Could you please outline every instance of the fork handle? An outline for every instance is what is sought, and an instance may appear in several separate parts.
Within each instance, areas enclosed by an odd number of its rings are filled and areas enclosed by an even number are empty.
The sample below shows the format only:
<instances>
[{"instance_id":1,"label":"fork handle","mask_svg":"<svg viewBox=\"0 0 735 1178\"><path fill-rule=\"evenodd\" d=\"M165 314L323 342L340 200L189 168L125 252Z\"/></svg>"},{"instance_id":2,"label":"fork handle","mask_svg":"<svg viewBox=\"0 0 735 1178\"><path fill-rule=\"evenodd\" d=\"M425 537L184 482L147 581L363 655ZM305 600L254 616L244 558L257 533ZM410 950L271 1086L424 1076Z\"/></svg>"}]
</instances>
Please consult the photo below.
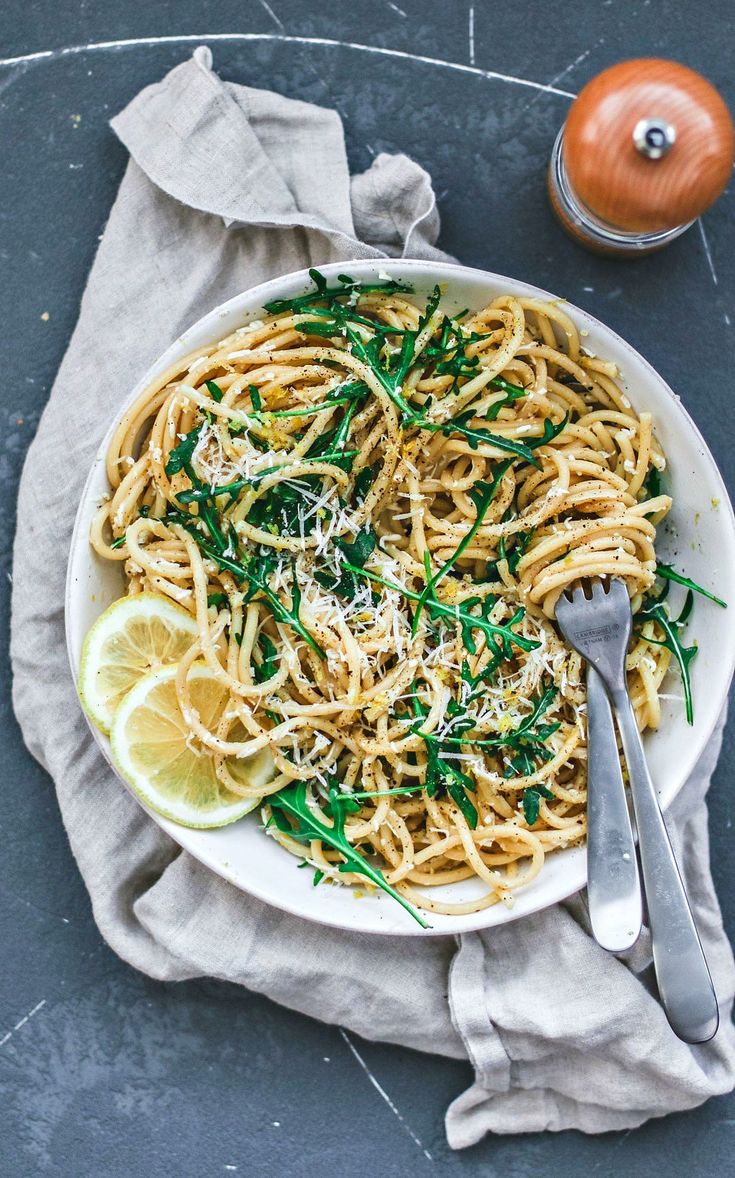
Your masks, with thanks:
<instances>
[{"instance_id":1,"label":"fork handle","mask_svg":"<svg viewBox=\"0 0 735 1178\"><path fill-rule=\"evenodd\" d=\"M680 1039L690 1043L705 1043L715 1035L719 1022L718 1004L711 977L663 818L654 785L649 774L633 709L626 690L613 693L613 703L617 717L629 776L638 832L640 859L647 902L654 963L661 1001L670 1024Z\"/></svg>"},{"instance_id":2,"label":"fork handle","mask_svg":"<svg viewBox=\"0 0 735 1178\"><path fill-rule=\"evenodd\" d=\"M598 672L589 662L587 668L588 787L587 802L588 829L587 846L589 915L594 939L609 952L620 953L630 948L639 936L642 920L642 901L637 858L618 750L610 701Z\"/></svg>"}]
</instances>

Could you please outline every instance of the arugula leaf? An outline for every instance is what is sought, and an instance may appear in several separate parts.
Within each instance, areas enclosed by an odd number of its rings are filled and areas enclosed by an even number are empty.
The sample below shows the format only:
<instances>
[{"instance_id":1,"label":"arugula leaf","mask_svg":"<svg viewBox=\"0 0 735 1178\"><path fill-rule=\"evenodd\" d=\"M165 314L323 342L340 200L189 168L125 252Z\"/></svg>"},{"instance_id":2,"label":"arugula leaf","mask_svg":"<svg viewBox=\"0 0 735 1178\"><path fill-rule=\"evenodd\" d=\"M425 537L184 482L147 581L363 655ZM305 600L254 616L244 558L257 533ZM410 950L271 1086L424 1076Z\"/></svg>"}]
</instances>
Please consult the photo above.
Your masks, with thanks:
<instances>
[{"instance_id":1,"label":"arugula leaf","mask_svg":"<svg viewBox=\"0 0 735 1178\"><path fill-rule=\"evenodd\" d=\"M346 325L343 332L351 347L353 354L371 369L389 397L400 411L402 420L410 423L416 415L414 410L402 395L400 374L405 375L410 365L413 354L407 350L412 338L408 335L404 336L397 371L392 373L383 368L380 362L379 355L383 345L383 337L377 333L367 344L358 333Z\"/></svg>"},{"instance_id":2,"label":"arugula leaf","mask_svg":"<svg viewBox=\"0 0 735 1178\"><path fill-rule=\"evenodd\" d=\"M210 394L215 402L221 402L223 398L223 391L215 381L211 380L206 380L206 386Z\"/></svg>"},{"instance_id":3,"label":"arugula leaf","mask_svg":"<svg viewBox=\"0 0 735 1178\"><path fill-rule=\"evenodd\" d=\"M499 668L503 662L511 660L514 656L512 646L508 639L503 639L496 636L488 640L488 648L494 652L486 664L474 675L470 672L468 659L464 658L459 677L472 689L464 703L468 704L480 696L482 684L492 682ZM520 623L525 615L524 607L519 607L507 624L509 630ZM495 598L484 598L487 603L494 602Z\"/></svg>"},{"instance_id":4,"label":"arugula leaf","mask_svg":"<svg viewBox=\"0 0 735 1178\"><path fill-rule=\"evenodd\" d=\"M548 748L545 743L546 738L560 727L559 721L553 724L541 725L530 735L520 737L515 745L510 746L514 751L504 772L505 779L515 776L528 776L537 771L539 761L542 765L553 757L553 751Z\"/></svg>"},{"instance_id":5,"label":"arugula leaf","mask_svg":"<svg viewBox=\"0 0 735 1178\"><path fill-rule=\"evenodd\" d=\"M538 437L528 439L525 443L498 435L482 427L472 427L467 423L477 415L470 410L447 422L438 424L421 422L421 426L433 432L441 432L449 437L454 433L458 433L467 439L472 450L476 450L480 443L489 444L496 448L521 458L530 464L539 468L540 464L533 454L533 450L547 444L559 435L567 425L569 419L567 415L555 426L550 418L545 420L543 433Z\"/></svg>"},{"instance_id":6,"label":"arugula leaf","mask_svg":"<svg viewBox=\"0 0 735 1178\"><path fill-rule=\"evenodd\" d=\"M355 498L358 504L363 502L381 468L381 464L379 461L371 465L362 468L357 474L354 479L354 487L353 487Z\"/></svg>"},{"instance_id":7,"label":"arugula leaf","mask_svg":"<svg viewBox=\"0 0 735 1178\"><path fill-rule=\"evenodd\" d=\"M355 791L351 793L339 794L339 799L360 800L369 800L380 797L399 795L407 795L418 792L422 792L425 788L424 784L411 785L401 786L381 791Z\"/></svg>"},{"instance_id":8,"label":"arugula leaf","mask_svg":"<svg viewBox=\"0 0 735 1178\"><path fill-rule=\"evenodd\" d=\"M360 451L355 450L347 451L344 448L349 436L352 419L361 408L370 392L362 382L357 382L358 395L352 396L342 417L338 424L315 439L306 456L306 460L324 460L326 456L337 465L346 470L351 470L353 457Z\"/></svg>"},{"instance_id":9,"label":"arugula leaf","mask_svg":"<svg viewBox=\"0 0 735 1178\"><path fill-rule=\"evenodd\" d=\"M299 323L299 330L305 333L327 337L342 336L348 343L353 354L369 368L400 412L403 424L412 424L420 419L421 413L408 404L402 392L402 386L412 366L418 359L417 340L437 307L440 299L440 288L436 286L420 319L416 330L400 330L360 316L348 305L341 304L333 291L322 290L321 300L330 295L327 309L306 308L315 318ZM401 346L396 360L385 366L380 359L387 336L401 336ZM369 340L365 340L355 325L368 326L373 333Z\"/></svg>"},{"instance_id":10,"label":"arugula leaf","mask_svg":"<svg viewBox=\"0 0 735 1178\"><path fill-rule=\"evenodd\" d=\"M488 338L491 333L467 332L458 322L466 312L463 312L451 318L444 316L439 340L429 345L426 350L426 357L435 361L435 372L439 375L452 375L453 384L445 396L449 396L458 391L460 378L465 377L470 379L476 375L481 364L480 356L467 357L467 346ZM501 377L495 377L489 383L489 387L501 389L509 394L507 398L492 407L492 418L489 414L487 419L492 421L496 417L503 405L514 399L527 395L527 390L512 385Z\"/></svg>"},{"instance_id":11,"label":"arugula leaf","mask_svg":"<svg viewBox=\"0 0 735 1178\"><path fill-rule=\"evenodd\" d=\"M247 602L254 600L260 592L275 620L290 626L314 651L321 660L326 659L326 653L299 617L300 593L294 572L291 607L286 605L268 583L267 576L271 570L272 554L262 555L257 559L251 556L238 560L219 549L202 535L192 517L182 512L169 513L168 518L184 527L195 540L205 555L233 575L238 583L247 582L248 588L244 596Z\"/></svg>"},{"instance_id":12,"label":"arugula leaf","mask_svg":"<svg viewBox=\"0 0 735 1178\"><path fill-rule=\"evenodd\" d=\"M291 299L277 299L265 304L264 308L268 313L281 314L288 311L299 312L321 301L329 301L343 297L348 297L354 293L360 294L378 291L384 293L412 293L412 287L391 279L374 283L362 283L344 275L338 275L339 287L329 287L325 276L315 268L308 270L315 288L301 296Z\"/></svg>"},{"instance_id":13,"label":"arugula leaf","mask_svg":"<svg viewBox=\"0 0 735 1178\"><path fill-rule=\"evenodd\" d=\"M350 813L358 813L362 807L350 794L340 794L340 781L334 773L327 773L326 778L329 789L329 797L323 811L334 821L339 817L339 807L343 809L345 814Z\"/></svg>"},{"instance_id":14,"label":"arugula leaf","mask_svg":"<svg viewBox=\"0 0 735 1178\"><path fill-rule=\"evenodd\" d=\"M489 637L498 635L526 651L535 649L541 644L534 640L525 638L513 632L506 626L490 623L487 616L489 611L479 597L466 600L462 605L449 605L435 599L428 599L425 605L426 611L438 618L449 618L460 623L463 632L465 644L472 654L477 650L471 632L478 629ZM344 568L399 593L409 600L416 601L420 600L420 595L409 590L405 587L368 570L345 563ZM475 615L470 612L479 603L481 607L480 615Z\"/></svg>"},{"instance_id":15,"label":"arugula leaf","mask_svg":"<svg viewBox=\"0 0 735 1178\"><path fill-rule=\"evenodd\" d=\"M515 575L519 564L522 557L525 553L535 533L535 529L531 529L526 531L522 531L515 534L515 545L508 553L505 537L501 536L498 547L498 560L506 560L510 574Z\"/></svg>"},{"instance_id":16,"label":"arugula leaf","mask_svg":"<svg viewBox=\"0 0 735 1178\"><path fill-rule=\"evenodd\" d=\"M546 445L560 435L564 430L569 422L569 415L567 414L559 423L555 424L548 418L544 420L544 427L542 435L528 440L527 445L532 449L540 448Z\"/></svg>"},{"instance_id":17,"label":"arugula leaf","mask_svg":"<svg viewBox=\"0 0 735 1178\"><path fill-rule=\"evenodd\" d=\"M189 433L175 450L171 451L165 468L167 474L179 473L183 469L192 484L192 490L180 492L176 497L180 503L185 503L196 497L201 497L204 485L192 466L192 456L205 422ZM220 518L214 507L204 498L199 500L199 515L208 530L215 551L222 555L233 555L236 547L231 536L228 540L223 531Z\"/></svg>"},{"instance_id":18,"label":"arugula leaf","mask_svg":"<svg viewBox=\"0 0 735 1178\"><path fill-rule=\"evenodd\" d=\"M671 652L679 667L684 692L686 717L689 724L693 724L693 705L691 689L690 665L699 650L696 646L686 647L681 643L678 632L688 621L693 605L693 590L689 589L681 612L677 619L671 618L662 596L645 598L636 618L636 622L653 619L664 634L664 640L648 638L647 641L664 647Z\"/></svg>"},{"instance_id":19,"label":"arugula leaf","mask_svg":"<svg viewBox=\"0 0 735 1178\"><path fill-rule=\"evenodd\" d=\"M356 381L343 385L338 385L326 395L325 400L314 405L295 409L269 411L262 415L267 418L283 418L312 415L343 404L348 404L369 394L369 388L361 381Z\"/></svg>"},{"instance_id":20,"label":"arugula leaf","mask_svg":"<svg viewBox=\"0 0 735 1178\"><path fill-rule=\"evenodd\" d=\"M293 829L286 814L277 807L271 809L271 814L265 826L266 831L273 825L281 832L288 835L292 835Z\"/></svg>"},{"instance_id":21,"label":"arugula leaf","mask_svg":"<svg viewBox=\"0 0 735 1178\"><path fill-rule=\"evenodd\" d=\"M268 802L279 829L297 841L305 844L318 840L337 851L345 860L339 865L339 871L362 875L393 898L424 928L430 927L403 896L387 882L382 872L375 867L350 844L344 832L345 818L345 805L339 794L330 792L330 802L334 825L330 827L320 820L308 804L306 783L302 781L290 785L268 797ZM278 813L282 821L275 817Z\"/></svg>"},{"instance_id":22,"label":"arugula leaf","mask_svg":"<svg viewBox=\"0 0 735 1178\"><path fill-rule=\"evenodd\" d=\"M188 433L184 437L175 448L170 451L165 467L165 473L170 477L182 471L191 461L195 449L203 429L206 423L203 421Z\"/></svg>"},{"instance_id":23,"label":"arugula leaf","mask_svg":"<svg viewBox=\"0 0 735 1178\"><path fill-rule=\"evenodd\" d=\"M212 506L205 504L200 504L200 517L206 525L213 543L218 553L222 554L226 554L230 545L221 528L218 514Z\"/></svg>"},{"instance_id":24,"label":"arugula leaf","mask_svg":"<svg viewBox=\"0 0 735 1178\"><path fill-rule=\"evenodd\" d=\"M523 793L522 803L525 820L529 827L534 825L539 818L540 808L540 800L542 797L548 800L553 799L554 795L549 789L540 784L525 789Z\"/></svg>"},{"instance_id":25,"label":"arugula leaf","mask_svg":"<svg viewBox=\"0 0 735 1178\"><path fill-rule=\"evenodd\" d=\"M285 536L297 536L310 531L316 526L317 520L315 514L305 521L303 512L304 496L301 487L306 487L316 495L321 489L321 476L317 475L299 476L299 485L284 480L277 483L265 494L255 500L247 515L247 522L264 531L272 531Z\"/></svg>"},{"instance_id":26,"label":"arugula leaf","mask_svg":"<svg viewBox=\"0 0 735 1178\"><path fill-rule=\"evenodd\" d=\"M679 573L670 565L662 563L658 563L656 567L656 572L658 576L668 581L674 582L683 586L701 595L717 604L723 608L727 608L727 603L723 600L702 587L692 580Z\"/></svg>"},{"instance_id":27,"label":"arugula leaf","mask_svg":"<svg viewBox=\"0 0 735 1178\"><path fill-rule=\"evenodd\" d=\"M662 490L661 479L661 472L655 467L651 467L648 473L645 484L646 498L655 498L659 496Z\"/></svg>"},{"instance_id":28,"label":"arugula leaf","mask_svg":"<svg viewBox=\"0 0 735 1178\"><path fill-rule=\"evenodd\" d=\"M501 377L495 377L489 382L489 386L495 389L500 390L506 393L505 399L497 402L491 406L485 416L487 421L495 418L502 408L508 404L516 400L529 395L529 389L512 384ZM493 418L489 417L492 412Z\"/></svg>"},{"instance_id":29,"label":"arugula leaf","mask_svg":"<svg viewBox=\"0 0 735 1178\"><path fill-rule=\"evenodd\" d=\"M360 582L355 574L341 566L340 575L336 576L328 571L314 570L314 577L323 588L351 601L359 593ZM367 560L377 545L377 537L373 529L369 526L357 535L355 542L349 542L341 537L335 539L335 546L344 553L350 563L361 566Z\"/></svg>"},{"instance_id":30,"label":"arugula leaf","mask_svg":"<svg viewBox=\"0 0 735 1178\"><path fill-rule=\"evenodd\" d=\"M348 542L342 537L338 537L335 541L335 545L346 555L348 563L361 564L367 560L374 550L377 544L377 537L372 527L368 526L358 535L354 542Z\"/></svg>"},{"instance_id":31,"label":"arugula leaf","mask_svg":"<svg viewBox=\"0 0 735 1178\"><path fill-rule=\"evenodd\" d=\"M536 466L540 465L533 455L530 447L524 443L498 435L482 427L473 427L467 424L477 416L470 410L447 422L438 424L422 422L422 427L433 432L440 432L449 438L454 434L459 434L467 439L472 450L476 450L479 444L488 444L505 452L511 453L527 462Z\"/></svg>"},{"instance_id":32,"label":"arugula leaf","mask_svg":"<svg viewBox=\"0 0 735 1178\"><path fill-rule=\"evenodd\" d=\"M435 592L437 585L454 566L472 542L486 515L507 470L511 464L510 459L500 464L494 471L491 483L479 479L470 491L470 495L476 507L476 519L451 556L433 577L428 577L426 586L419 599L412 624L412 633L416 635L421 612L427 601L436 597Z\"/></svg>"},{"instance_id":33,"label":"arugula leaf","mask_svg":"<svg viewBox=\"0 0 735 1178\"><path fill-rule=\"evenodd\" d=\"M261 633L258 639L257 647L260 655L260 662L253 662L253 676L256 683L261 683L266 681L276 674L278 667L278 654L276 645L267 634Z\"/></svg>"},{"instance_id":34,"label":"arugula leaf","mask_svg":"<svg viewBox=\"0 0 735 1178\"><path fill-rule=\"evenodd\" d=\"M236 496L240 491L247 487L255 487L270 475L280 470L286 469L292 463L286 462L266 468L249 477L244 477L233 480L229 483L212 486L204 486L199 479L193 488L178 493L176 497L181 504L188 504L194 502L200 503L214 500L224 495ZM339 460L356 455L358 451L344 451L338 454L327 453L303 458L298 461L306 462L328 462L334 459ZM299 479L321 478L321 476L301 475Z\"/></svg>"},{"instance_id":35,"label":"arugula leaf","mask_svg":"<svg viewBox=\"0 0 735 1178\"><path fill-rule=\"evenodd\" d=\"M464 817L471 829L476 829L478 821L478 812L469 794L476 792L476 786L472 779L458 768L455 762L441 755L450 751L443 742L439 742L436 737L430 742L424 733L417 731L428 714L428 709L419 699L415 681L412 689L414 714L418 717L417 724L411 729L423 738L426 746L427 763L424 787L430 797L441 797L446 793L451 797Z\"/></svg>"},{"instance_id":36,"label":"arugula leaf","mask_svg":"<svg viewBox=\"0 0 735 1178\"><path fill-rule=\"evenodd\" d=\"M469 716L455 724L455 731L460 731L461 735L440 737L420 730L428 711L415 697L414 710L419 718L410 730L425 740L428 758L427 787L430 796L439 787L445 788L461 810L473 830L477 823L477 814L474 804L467 795L468 790L474 792L475 786L471 778L442 756L452 749L467 744L477 747L507 747L513 750L515 755L505 776L528 775L536 770L538 760L547 761L553 754L543 742L560 727L559 722L541 724L537 723L557 694L553 684L535 700L532 712L514 732L496 738L474 739L468 734L474 723ZM530 825L536 818L528 819L527 806L533 814L534 798L532 790L537 790L535 801L537 818L539 796L553 796L541 786L527 788L528 800L524 799L524 810Z\"/></svg>"},{"instance_id":37,"label":"arugula leaf","mask_svg":"<svg viewBox=\"0 0 735 1178\"><path fill-rule=\"evenodd\" d=\"M544 739L561 726L558 722L537 728L538 719L547 711L557 694L556 687L552 684L541 694L530 701L533 705L532 711L514 731L497 737L476 739L466 733L456 737L450 736L438 737L431 733L423 733L416 726L412 729L426 741L437 742L451 746L471 745L475 747L499 747L522 748L526 742Z\"/></svg>"},{"instance_id":38,"label":"arugula leaf","mask_svg":"<svg viewBox=\"0 0 735 1178\"><path fill-rule=\"evenodd\" d=\"M444 759L439 748L433 744L427 744L427 760L426 789L430 797L446 791L460 810L471 829L476 829L478 821L478 811L468 794L477 790L472 779L460 770L454 761Z\"/></svg>"},{"instance_id":39,"label":"arugula leaf","mask_svg":"<svg viewBox=\"0 0 735 1178\"><path fill-rule=\"evenodd\" d=\"M126 542L126 536L124 532L121 536L111 542L109 547L112 549L118 549L122 547Z\"/></svg>"}]
</instances>

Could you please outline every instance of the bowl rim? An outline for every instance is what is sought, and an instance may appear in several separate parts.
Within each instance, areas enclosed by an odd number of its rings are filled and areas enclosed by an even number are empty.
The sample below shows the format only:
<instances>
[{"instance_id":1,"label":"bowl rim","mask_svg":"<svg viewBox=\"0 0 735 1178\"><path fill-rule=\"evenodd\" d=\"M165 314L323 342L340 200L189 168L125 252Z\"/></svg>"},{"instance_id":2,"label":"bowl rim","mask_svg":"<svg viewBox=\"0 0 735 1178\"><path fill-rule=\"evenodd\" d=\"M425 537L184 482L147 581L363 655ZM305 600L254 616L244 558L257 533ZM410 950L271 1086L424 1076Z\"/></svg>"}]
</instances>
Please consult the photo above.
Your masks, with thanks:
<instances>
[{"instance_id":1,"label":"bowl rim","mask_svg":"<svg viewBox=\"0 0 735 1178\"><path fill-rule=\"evenodd\" d=\"M75 614L75 558L82 546L89 551L86 533L82 538L86 500L121 416L153 379L190 350L186 339L211 328L212 338L217 338L217 321L242 308L243 317L250 316L287 287L311 284L310 270L316 268L328 278L349 270L357 279L383 270L398 278L412 273L449 284L454 277L467 276L470 280L505 289L511 294L561 303L579 328L580 322L602 332L643 367L649 381L657 385L699 445L719 489L721 530L729 532L731 550L735 553L735 514L722 474L702 434L679 397L648 360L615 331L587 311L563 297L519 279L459 263L400 258L375 258L332 262L287 273L245 289L210 310L182 331L163 353L151 363L117 410L96 452L82 490L70 541L65 590L65 635L70 668L75 686L80 663L72 632L72 620ZM421 928L415 921L382 927L379 913L374 927L368 929L333 914L307 910L292 898L288 887L276 898L269 889L261 886L257 876L244 883L242 874L208 852L208 845L198 846L196 837L204 832L170 822L144 804L120 776L112 760L108 738L97 729L80 706L94 739L116 777L154 821L182 847L216 874L270 906L310 922L363 935L386 936L450 936L515 921L567 899L586 886L586 844L564 849L566 872L519 912L499 904L462 916L443 916L440 927ZM684 786L716 728L735 670L735 627L731 627L721 652L727 658L725 686L698 741L693 742L676 775L677 784L661 802L665 811Z\"/></svg>"}]
</instances>

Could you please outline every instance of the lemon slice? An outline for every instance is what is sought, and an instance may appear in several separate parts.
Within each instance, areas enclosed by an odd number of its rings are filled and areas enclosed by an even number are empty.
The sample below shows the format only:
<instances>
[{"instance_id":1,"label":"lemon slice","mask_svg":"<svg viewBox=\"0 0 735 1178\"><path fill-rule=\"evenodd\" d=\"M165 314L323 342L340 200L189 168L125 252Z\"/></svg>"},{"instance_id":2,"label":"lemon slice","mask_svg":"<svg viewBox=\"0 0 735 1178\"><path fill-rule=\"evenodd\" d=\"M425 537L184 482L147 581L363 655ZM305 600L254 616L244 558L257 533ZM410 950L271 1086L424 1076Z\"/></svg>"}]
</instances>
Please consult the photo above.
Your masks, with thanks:
<instances>
[{"instance_id":1,"label":"lemon slice","mask_svg":"<svg viewBox=\"0 0 735 1178\"><path fill-rule=\"evenodd\" d=\"M145 673L162 665L178 662L194 641L198 632L195 620L189 613L166 597L151 593L143 593L123 598L113 603L101 616L87 634L83 645L78 688L82 706L94 723L105 733L109 733L117 707L125 695Z\"/></svg>"},{"instance_id":2,"label":"lemon slice","mask_svg":"<svg viewBox=\"0 0 735 1178\"><path fill-rule=\"evenodd\" d=\"M261 797L243 797L226 789L216 776L212 756L191 734L179 707L175 685L177 666L166 666L145 675L129 692L118 707L111 734L113 760L121 776L145 804L164 816L185 826L201 828L219 827L234 822L259 804ZM194 663L188 676L192 705L207 728L214 729L227 701L227 690L204 663ZM269 750L265 748L248 759L228 758L227 768L238 785L257 790L272 780L276 772ZM234 731L233 739L245 739L245 734Z\"/></svg>"}]
</instances>

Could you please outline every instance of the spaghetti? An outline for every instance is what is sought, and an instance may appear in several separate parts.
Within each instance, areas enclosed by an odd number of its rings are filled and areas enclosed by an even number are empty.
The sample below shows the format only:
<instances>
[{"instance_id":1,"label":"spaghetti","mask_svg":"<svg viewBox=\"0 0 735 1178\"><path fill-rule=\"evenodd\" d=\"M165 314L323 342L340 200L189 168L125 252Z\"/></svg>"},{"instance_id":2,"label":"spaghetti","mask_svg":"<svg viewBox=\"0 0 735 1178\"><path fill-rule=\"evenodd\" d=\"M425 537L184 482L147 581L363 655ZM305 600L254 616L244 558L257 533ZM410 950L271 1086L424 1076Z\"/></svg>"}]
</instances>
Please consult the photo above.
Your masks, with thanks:
<instances>
[{"instance_id":1,"label":"spaghetti","mask_svg":"<svg viewBox=\"0 0 735 1178\"><path fill-rule=\"evenodd\" d=\"M214 760L218 777L233 794L248 792L231 774L233 760L270 748L275 777L263 793L267 831L327 879L356 882L366 875L407 903L440 913L467 913L504 901L539 872L548 853L584 840L586 784L585 692L579 656L563 643L553 622L557 596L582 576L624 577L636 610L655 581L655 528L670 506L657 477L666 464L647 413L636 414L617 382L616 366L586 351L573 321L558 304L502 295L480 311L450 315L441 310L439 289L419 307L408 288L385 277L371 285L343 277L333 289L314 271L314 288L299 298L271 303L266 317L179 361L143 392L119 422L106 457L111 496L97 512L90 537L97 553L123 566L129 594L149 590L170 597L196 616L199 636L177 669L178 700L197 747ZM659 724L659 689L672 655L653 616L639 624L627 662L630 693L641 729ZM227 686L229 703L214 729L208 729L191 706L186 677L199 659ZM458 902L435 888L472 878L480 881L475 897Z\"/></svg>"}]
</instances>

